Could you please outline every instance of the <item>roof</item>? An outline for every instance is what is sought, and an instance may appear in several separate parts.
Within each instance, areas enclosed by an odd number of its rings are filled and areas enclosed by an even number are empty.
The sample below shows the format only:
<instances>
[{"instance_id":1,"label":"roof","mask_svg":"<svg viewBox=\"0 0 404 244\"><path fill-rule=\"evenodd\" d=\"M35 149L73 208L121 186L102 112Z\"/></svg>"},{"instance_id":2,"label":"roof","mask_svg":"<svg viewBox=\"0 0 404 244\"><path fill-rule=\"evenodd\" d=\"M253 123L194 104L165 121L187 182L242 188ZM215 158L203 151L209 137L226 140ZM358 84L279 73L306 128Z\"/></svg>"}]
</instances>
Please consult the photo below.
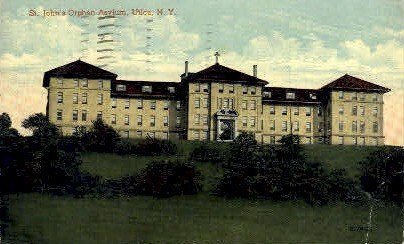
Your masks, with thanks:
<instances>
[{"instance_id":1,"label":"roof","mask_svg":"<svg viewBox=\"0 0 404 244\"><path fill-rule=\"evenodd\" d=\"M388 88L383 87L370 82L357 78L347 74L345 74L345 75L319 89L322 90L331 89L339 90L337 89L344 90L360 90L367 91L372 90L385 93L390 91L390 89Z\"/></svg>"},{"instance_id":2,"label":"roof","mask_svg":"<svg viewBox=\"0 0 404 244\"><path fill-rule=\"evenodd\" d=\"M184 74L180 76L184 79L182 80L193 81L206 81L239 82L251 82L259 84L264 85L268 84L268 82L264 80L258 78L247 74L216 63L209 67L198 72L193 73L189 73L186 78Z\"/></svg>"},{"instance_id":3,"label":"roof","mask_svg":"<svg viewBox=\"0 0 404 244\"><path fill-rule=\"evenodd\" d=\"M116 79L117 75L113 73L90 64L80 60L75 61L67 64L53 69L45 72L43 80L43 87L48 87L51 76L52 77L79 78L98 79Z\"/></svg>"},{"instance_id":4,"label":"roof","mask_svg":"<svg viewBox=\"0 0 404 244\"><path fill-rule=\"evenodd\" d=\"M149 81L138 81L119 80L112 81L111 88L111 97L132 97L153 98L157 98L155 99L161 98L168 99L172 98L173 99L178 96L179 92L178 91L180 87L180 82ZM151 92L142 92L142 86L151 86L152 90ZM117 91L117 85L126 85L126 91ZM174 93L170 93L168 87L174 87L175 90Z\"/></svg>"},{"instance_id":5,"label":"roof","mask_svg":"<svg viewBox=\"0 0 404 244\"><path fill-rule=\"evenodd\" d=\"M264 87L263 92L263 102L278 103L308 103L315 104L320 103L319 92L318 90L310 89L287 88L279 87ZM286 93L294 93L294 99L289 98L288 100L286 97ZM266 95L265 92L270 92L270 94Z\"/></svg>"}]
</instances>

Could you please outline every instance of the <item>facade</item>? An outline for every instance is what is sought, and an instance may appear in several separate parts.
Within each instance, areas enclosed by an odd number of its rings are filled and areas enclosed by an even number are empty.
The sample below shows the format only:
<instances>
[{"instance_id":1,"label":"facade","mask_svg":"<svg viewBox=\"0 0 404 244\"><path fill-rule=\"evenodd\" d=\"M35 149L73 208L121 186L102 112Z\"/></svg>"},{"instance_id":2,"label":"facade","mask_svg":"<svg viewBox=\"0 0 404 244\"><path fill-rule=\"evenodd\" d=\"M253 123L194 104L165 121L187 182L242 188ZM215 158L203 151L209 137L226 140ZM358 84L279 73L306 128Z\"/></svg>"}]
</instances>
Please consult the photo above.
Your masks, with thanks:
<instances>
[{"instance_id":1,"label":"facade","mask_svg":"<svg viewBox=\"0 0 404 244\"><path fill-rule=\"evenodd\" d=\"M188 72L188 62L185 62L185 71L180 77L180 82L129 81L117 79L117 75L77 59L73 62L44 73L43 85L48 91L47 115L51 122L56 124L65 135L72 134L78 126L91 127L91 121L100 118L117 130L125 138L143 138L147 136L164 139L209 140L231 141L242 131L253 133L259 143L277 143L282 136L289 134L299 135L303 143L378 145L384 144L383 127L383 94L390 90L347 74L319 89L305 89L269 87L268 82L257 77L257 66L253 65L253 75L249 75L216 63L208 68L194 73Z\"/></svg>"}]
</instances>

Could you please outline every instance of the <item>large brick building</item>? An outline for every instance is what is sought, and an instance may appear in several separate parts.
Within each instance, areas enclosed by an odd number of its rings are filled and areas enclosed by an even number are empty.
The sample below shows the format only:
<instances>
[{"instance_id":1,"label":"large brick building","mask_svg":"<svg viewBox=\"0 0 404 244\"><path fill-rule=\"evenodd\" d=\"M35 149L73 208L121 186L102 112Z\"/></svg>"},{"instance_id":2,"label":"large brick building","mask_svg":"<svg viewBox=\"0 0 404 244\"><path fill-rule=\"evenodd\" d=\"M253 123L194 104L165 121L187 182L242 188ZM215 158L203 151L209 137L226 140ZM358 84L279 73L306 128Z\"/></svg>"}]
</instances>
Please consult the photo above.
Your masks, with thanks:
<instances>
[{"instance_id":1,"label":"large brick building","mask_svg":"<svg viewBox=\"0 0 404 244\"><path fill-rule=\"evenodd\" d=\"M253 66L253 75L249 75L216 63L208 68L194 73L188 72L188 62L185 62L185 71L180 77L180 82L162 82L118 80L117 75L77 59L73 62L44 73L43 85L48 91L47 115L51 122L55 123L64 134L71 134L77 126L91 126L91 121L99 117L116 129L123 137L138 138L148 136L167 139L210 140L231 140L243 131L254 133L257 141L264 143L275 143L283 136L291 133L300 136L303 143L352 144L367 145L380 145L384 143L383 128L383 94L390 90L347 74L319 89L307 89L285 88L267 86L268 82L257 77L257 67Z\"/></svg>"}]
</instances>

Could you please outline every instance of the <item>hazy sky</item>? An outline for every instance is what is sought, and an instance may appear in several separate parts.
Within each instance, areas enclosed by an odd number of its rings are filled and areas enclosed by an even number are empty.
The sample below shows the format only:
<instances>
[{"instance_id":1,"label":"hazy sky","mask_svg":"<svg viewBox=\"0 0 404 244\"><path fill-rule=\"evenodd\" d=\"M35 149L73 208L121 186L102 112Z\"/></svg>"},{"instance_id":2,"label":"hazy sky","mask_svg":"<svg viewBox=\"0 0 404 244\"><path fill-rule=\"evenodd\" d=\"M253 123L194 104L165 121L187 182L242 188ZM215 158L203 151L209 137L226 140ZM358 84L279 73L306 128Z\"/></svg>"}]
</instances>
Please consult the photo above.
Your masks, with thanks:
<instances>
[{"instance_id":1,"label":"hazy sky","mask_svg":"<svg viewBox=\"0 0 404 244\"><path fill-rule=\"evenodd\" d=\"M0 112L9 112L18 130L22 119L35 112L46 112L46 91L41 85L44 71L78 59L82 55L81 48L89 47L85 61L97 64L97 18L92 16L86 21L74 16L42 17L30 17L27 12L33 8L40 16L44 10L93 10L97 12L101 9L127 10L129 15L117 19L114 40L119 41L115 47L114 62L105 68L118 74L120 79L133 79L178 81L185 60L190 60L190 71L197 71L214 63L213 52L217 50L221 53L219 60L221 64L252 74L252 64L258 64L258 76L276 86L318 88L346 73L391 88L392 92L385 95L385 135L387 144L404 145L404 2L391 0L345 1L246 1L236 4L231 1L122 1L118 4L111 1L0 1ZM129 10L137 8L151 10L155 13L155 9L174 9L175 15L146 17L132 15ZM89 32L89 42L84 42L83 32ZM153 22L146 21L153 18Z\"/></svg>"}]
</instances>

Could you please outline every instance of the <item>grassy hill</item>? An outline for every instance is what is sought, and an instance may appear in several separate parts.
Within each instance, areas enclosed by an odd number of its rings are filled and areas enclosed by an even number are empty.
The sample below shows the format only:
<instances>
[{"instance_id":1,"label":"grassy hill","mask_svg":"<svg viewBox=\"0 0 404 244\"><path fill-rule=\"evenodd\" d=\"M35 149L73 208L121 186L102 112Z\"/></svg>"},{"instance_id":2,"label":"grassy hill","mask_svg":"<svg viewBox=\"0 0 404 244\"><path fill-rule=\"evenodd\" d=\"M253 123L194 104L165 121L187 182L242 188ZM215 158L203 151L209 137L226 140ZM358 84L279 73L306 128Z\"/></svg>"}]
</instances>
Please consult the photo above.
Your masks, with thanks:
<instances>
[{"instance_id":1,"label":"grassy hill","mask_svg":"<svg viewBox=\"0 0 404 244\"><path fill-rule=\"evenodd\" d=\"M20 241L27 240L37 243L134 243L138 242L151 243L159 242L164 243L215 242L221 241L225 243L277 243L281 242L338 243L363 243L368 219L369 206L352 206L341 203L320 207L313 207L303 202L277 202L266 200L228 199L212 196L208 192L222 174L221 170L211 163L197 163L197 168L203 172L205 188L202 193L192 196L179 196L166 199L156 199L151 197L139 196L127 198L105 199L91 198L77 199L70 197L55 197L38 194L25 194L10 196L10 214L12 221L9 231L11 237ZM106 179L117 178L134 173L145 166L148 162L168 157L149 157L121 156L110 154L87 153L82 155L83 164L82 168L95 175L99 175ZM359 147L316 145L305 146L305 153L310 159L325 162L327 166L334 168L347 168L353 178L357 172L357 164L376 148L372 147ZM403 212L396 206L379 206L374 209L372 227L370 238L370 243L401 243ZM185 158L198 143L181 142L179 155L169 157L170 159ZM228 144L218 144L225 151Z\"/></svg>"}]
</instances>

